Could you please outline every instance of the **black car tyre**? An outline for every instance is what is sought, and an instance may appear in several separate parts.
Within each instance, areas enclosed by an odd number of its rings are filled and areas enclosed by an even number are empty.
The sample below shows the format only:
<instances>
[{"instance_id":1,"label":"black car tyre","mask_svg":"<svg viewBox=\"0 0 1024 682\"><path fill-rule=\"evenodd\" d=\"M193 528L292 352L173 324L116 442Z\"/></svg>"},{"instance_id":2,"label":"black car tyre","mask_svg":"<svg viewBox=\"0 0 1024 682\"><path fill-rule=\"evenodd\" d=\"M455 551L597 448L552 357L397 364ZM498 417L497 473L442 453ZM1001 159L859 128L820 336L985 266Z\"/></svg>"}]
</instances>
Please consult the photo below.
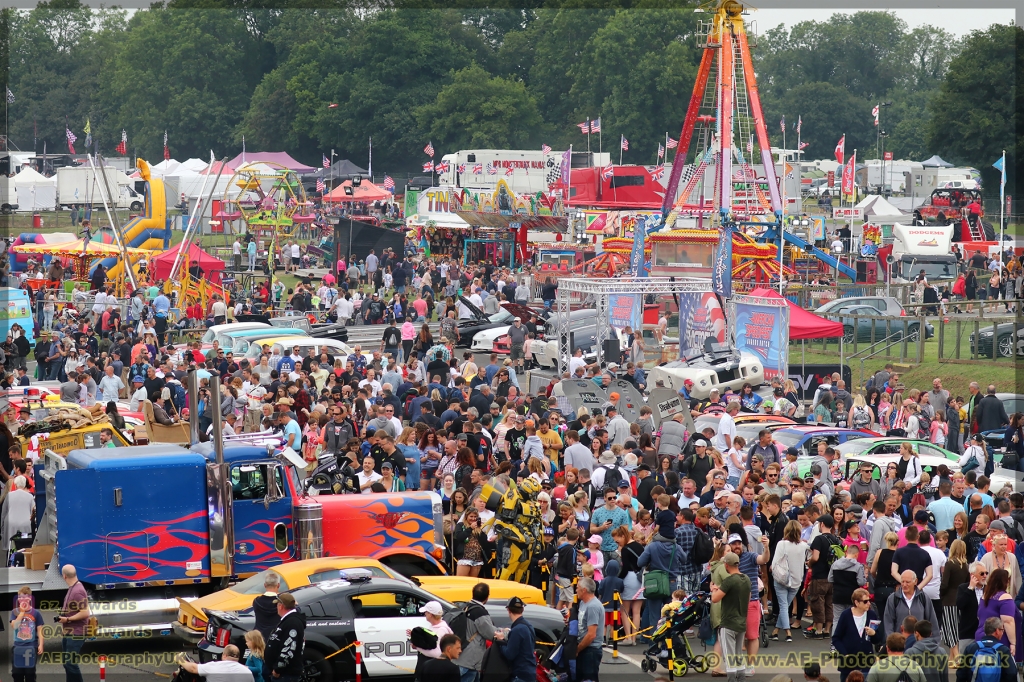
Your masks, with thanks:
<instances>
[{"instance_id":1,"label":"black car tyre","mask_svg":"<svg viewBox=\"0 0 1024 682\"><path fill-rule=\"evenodd\" d=\"M131 203L129 207L131 211L141 211L144 205L140 202L136 201Z\"/></svg>"},{"instance_id":2,"label":"black car tyre","mask_svg":"<svg viewBox=\"0 0 1024 682\"><path fill-rule=\"evenodd\" d=\"M1013 356L1014 349L1013 346L1013 340L1011 335L1004 335L999 337L998 344L998 352L1000 357L1009 358Z\"/></svg>"},{"instance_id":3,"label":"black car tyre","mask_svg":"<svg viewBox=\"0 0 1024 682\"><path fill-rule=\"evenodd\" d=\"M310 648L306 646L303 652L303 672L300 678L300 682L332 682L333 678L330 664L326 661L325 656L318 651Z\"/></svg>"}]
</instances>

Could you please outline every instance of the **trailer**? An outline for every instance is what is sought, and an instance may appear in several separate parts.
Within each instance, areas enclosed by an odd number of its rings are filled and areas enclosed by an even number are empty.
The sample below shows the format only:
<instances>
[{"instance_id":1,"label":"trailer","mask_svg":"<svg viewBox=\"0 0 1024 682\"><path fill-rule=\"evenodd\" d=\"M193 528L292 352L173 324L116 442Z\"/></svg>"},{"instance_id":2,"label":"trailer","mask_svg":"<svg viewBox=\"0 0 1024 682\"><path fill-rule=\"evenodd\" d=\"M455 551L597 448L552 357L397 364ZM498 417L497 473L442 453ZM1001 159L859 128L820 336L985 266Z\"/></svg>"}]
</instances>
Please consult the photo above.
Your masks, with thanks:
<instances>
[{"instance_id":1,"label":"trailer","mask_svg":"<svg viewBox=\"0 0 1024 682\"><path fill-rule=\"evenodd\" d=\"M65 167L57 170L57 190L59 207L71 208L75 205L102 208L104 195L111 200L114 208L142 211L145 205L145 197L135 190L135 181L118 169L106 166L101 174L96 174L91 167Z\"/></svg>"}]
</instances>

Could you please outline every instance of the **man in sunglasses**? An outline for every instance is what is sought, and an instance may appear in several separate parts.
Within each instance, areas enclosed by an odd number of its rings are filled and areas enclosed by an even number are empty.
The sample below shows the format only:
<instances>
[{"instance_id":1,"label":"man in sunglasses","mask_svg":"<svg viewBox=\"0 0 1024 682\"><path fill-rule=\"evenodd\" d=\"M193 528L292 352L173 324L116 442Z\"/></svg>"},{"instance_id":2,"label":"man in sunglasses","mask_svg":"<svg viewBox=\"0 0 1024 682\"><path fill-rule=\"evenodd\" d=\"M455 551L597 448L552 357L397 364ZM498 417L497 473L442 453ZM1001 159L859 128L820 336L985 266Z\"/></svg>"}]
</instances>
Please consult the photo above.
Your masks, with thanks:
<instances>
[{"instance_id":1,"label":"man in sunglasses","mask_svg":"<svg viewBox=\"0 0 1024 682\"><path fill-rule=\"evenodd\" d=\"M859 470L860 475L852 479L850 485L850 492L854 499L860 494L865 492L873 494L877 498L881 496L881 490L880 483L873 479L873 471L874 467L869 463L862 463ZM953 527L950 525L942 528Z\"/></svg>"},{"instance_id":2,"label":"man in sunglasses","mask_svg":"<svg viewBox=\"0 0 1024 682\"><path fill-rule=\"evenodd\" d=\"M776 463L769 464L765 472L765 480L763 483L763 491L769 495L777 495L781 499L789 494L789 490L780 480L780 465Z\"/></svg>"}]
</instances>

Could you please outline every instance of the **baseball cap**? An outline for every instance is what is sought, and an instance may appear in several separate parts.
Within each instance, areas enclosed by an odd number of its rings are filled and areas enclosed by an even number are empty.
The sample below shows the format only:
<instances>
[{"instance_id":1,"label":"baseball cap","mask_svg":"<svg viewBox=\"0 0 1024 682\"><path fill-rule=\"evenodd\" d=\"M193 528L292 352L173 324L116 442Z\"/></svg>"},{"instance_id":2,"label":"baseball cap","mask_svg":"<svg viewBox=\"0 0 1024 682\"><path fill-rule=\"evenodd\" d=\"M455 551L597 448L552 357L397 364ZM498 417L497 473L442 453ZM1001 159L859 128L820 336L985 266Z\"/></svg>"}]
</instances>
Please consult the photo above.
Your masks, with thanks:
<instances>
[{"instance_id":1,"label":"baseball cap","mask_svg":"<svg viewBox=\"0 0 1024 682\"><path fill-rule=\"evenodd\" d=\"M283 604L286 608L291 609L295 609L296 603L294 596L288 593L283 593L278 595L274 602L276 604Z\"/></svg>"},{"instance_id":2,"label":"baseball cap","mask_svg":"<svg viewBox=\"0 0 1024 682\"><path fill-rule=\"evenodd\" d=\"M738 566L739 562L739 556L731 552L724 555L722 559L725 564L734 566ZM738 537L737 535L733 537Z\"/></svg>"},{"instance_id":3,"label":"baseball cap","mask_svg":"<svg viewBox=\"0 0 1024 682\"><path fill-rule=\"evenodd\" d=\"M744 542L744 540L738 533L734 533L728 536L727 544L731 544L734 542Z\"/></svg>"},{"instance_id":4,"label":"baseball cap","mask_svg":"<svg viewBox=\"0 0 1024 682\"><path fill-rule=\"evenodd\" d=\"M393 470L393 466L390 462L386 461L381 464L381 468L382 470L386 468L389 469Z\"/></svg>"},{"instance_id":5,"label":"baseball cap","mask_svg":"<svg viewBox=\"0 0 1024 682\"><path fill-rule=\"evenodd\" d=\"M609 398L611 400L617 400L620 398L620 394L617 392L614 392L610 393Z\"/></svg>"},{"instance_id":6,"label":"baseball cap","mask_svg":"<svg viewBox=\"0 0 1024 682\"><path fill-rule=\"evenodd\" d=\"M914 514L914 521L920 523L927 523L928 519L928 512L924 510L920 510Z\"/></svg>"},{"instance_id":7,"label":"baseball cap","mask_svg":"<svg viewBox=\"0 0 1024 682\"><path fill-rule=\"evenodd\" d=\"M133 377L133 383L144 383L145 379L141 376L137 375Z\"/></svg>"},{"instance_id":8,"label":"baseball cap","mask_svg":"<svg viewBox=\"0 0 1024 682\"><path fill-rule=\"evenodd\" d=\"M686 386L692 386L695 384L694 383L692 379L687 379L683 381L685 387Z\"/></svg>"},{"instance_id":9,"label":"baseball cap","mask_svg":"<svg viewBox=\"0 0 1024 682\"><path fill-rule=\"evenodd\" d=\"M588 539L588 543L593 543L600 544L603 542L603 538L599 535L595 534L589 537Z\"/></svg>"},{"instance_id":10,"label":"baseball cap","mask_svg":"<svg viewBox=\"0 0 1024 682\"><path fill-rule=\"evenodd\" d=\"M522 599L517 596L513 596L507 603L507 608L515 608L519 609L521 608L525 608L525 604Z\"/></svg>"},{"instance_id":11,"label":"baseball cap","mask_svg":"<svg viewBox=\"0 0 1024 682\"><path fill-rule=\"evenodd\" d=\"M443 609L439 602L432 600L423 605L419 610L420 613L428 613L437 616L443 615Z\"/></svg>"},{"instance_id":12,"label":"baseball cap","mask_svg":"<svg viewBox=\"0 0 1024 682\"><path fill-rule=\"evenodd\" d=\"M786 450L786 455L789 456L787 455L799 456L799 451L794 447L790 447Z\"/></svg>"},{"instance_id":13,"label":"baseball cap","mask_svg":"<svg viewBox=\"0 0 1024 682\"><path fill-rule=\"evenodd\" d=\"M620 480L617 485L618 488L630 488L630 483L628 480L624 479L620 479Z\"/></svg>"},{"instance_id":14,"label":"baseball cap","mask_svg":"<svg viewBox=\"0 0 1024 682\"><path fill-rule=\"evenodd\" d=\"M544 535L554 535L554 529L551 527L545 527L544 531Z\"/></svg>"}]
</instances>

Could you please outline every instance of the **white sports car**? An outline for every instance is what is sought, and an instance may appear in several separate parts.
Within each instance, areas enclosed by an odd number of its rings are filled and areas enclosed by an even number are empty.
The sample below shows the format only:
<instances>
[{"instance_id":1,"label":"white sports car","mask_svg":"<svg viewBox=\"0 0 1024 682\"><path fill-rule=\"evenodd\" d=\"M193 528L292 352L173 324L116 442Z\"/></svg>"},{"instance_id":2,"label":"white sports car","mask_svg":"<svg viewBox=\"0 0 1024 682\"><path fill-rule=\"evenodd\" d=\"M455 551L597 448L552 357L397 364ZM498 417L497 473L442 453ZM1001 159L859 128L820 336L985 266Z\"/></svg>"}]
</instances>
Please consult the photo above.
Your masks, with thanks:
<instances>
[{"instance_id":1,"label":"white sports car","mask_svg":"<svg viewBox=\"0 0 1024 682\"><path fill-rule=\"evenodd\" d=\"M763 366L756 356L749 354L743 354L738 358L733 357L709 362L698 360L685 363L679 361L652 368L648 374L648 386L656 386L658 380L663 381L665 386L678 391L683 388L684 380L691 379L694 384L689 393L694 398L702 399L708 397L712 389L717 388L721 394L727 389L738 391L748 382L755 388L764 383Z\"/></svg>"},{"instance_id":2,"label":"white sports car","mask_svg":"<svg viewBox=\"0 0 1024 682\"><path fill-rule=\"evenodd\" d=\"M474 335L471 346L472 352L491 352L494 348L494 341L500 337L507 335L510 325L506 325L488 329L481 331Z\"/></svg>"}]
</instances>

